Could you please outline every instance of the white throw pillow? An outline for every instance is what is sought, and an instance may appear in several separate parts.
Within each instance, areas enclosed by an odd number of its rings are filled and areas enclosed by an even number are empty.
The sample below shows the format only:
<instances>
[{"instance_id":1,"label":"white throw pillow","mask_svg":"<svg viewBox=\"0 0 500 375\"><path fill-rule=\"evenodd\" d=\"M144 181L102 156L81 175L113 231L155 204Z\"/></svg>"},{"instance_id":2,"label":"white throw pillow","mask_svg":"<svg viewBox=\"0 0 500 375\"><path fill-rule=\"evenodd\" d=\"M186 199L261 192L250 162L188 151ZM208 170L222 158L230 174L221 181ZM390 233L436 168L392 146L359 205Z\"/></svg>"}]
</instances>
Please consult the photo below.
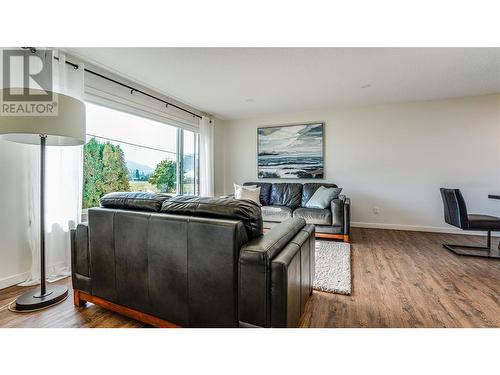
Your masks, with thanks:
<instances>
[{"instance_id":1,"label":"white throw pillow","mask_svg":"<svg viewBox=\"0 0 500 375\"><path fill-rule=\"evenodd\" d=\"M235 184L234 185L234 193L235 199L242 199L254 201L256 203L260 206L260 192L261 188L256 186L257 185L247 186L242 186Z\"/></svg>"}]
</instances>

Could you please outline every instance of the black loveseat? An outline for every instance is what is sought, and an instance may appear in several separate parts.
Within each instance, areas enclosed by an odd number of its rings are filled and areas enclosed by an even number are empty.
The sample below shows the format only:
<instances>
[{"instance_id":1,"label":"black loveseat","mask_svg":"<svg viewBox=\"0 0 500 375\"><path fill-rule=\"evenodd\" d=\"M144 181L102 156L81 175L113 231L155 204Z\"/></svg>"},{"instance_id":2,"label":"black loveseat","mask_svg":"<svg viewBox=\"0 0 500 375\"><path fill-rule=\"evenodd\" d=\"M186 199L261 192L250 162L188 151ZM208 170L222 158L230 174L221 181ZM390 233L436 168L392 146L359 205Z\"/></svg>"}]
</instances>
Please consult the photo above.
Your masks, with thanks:
<instances>
[{"instance_id":1,"label":"black loveseat","mask_svg":"<svg viewBox=\"0 0 500 375\"><path fill-rule=\"evenodd\" d=\"M312 290L314 271L315 242L314 227L299 218L291 218L264 234L260 207L254 202L229 198L205 198L182 196L173 197L143 193L112 193L101 199L101 207L89 209L88 223L79 225L71 233L72 278L76 306L83 307L88 301L157 327L296 327Z\"/></svg>"},{"instance_id":2,"label":"black loveseat","mask_svg":"<svg viewBox=\"0 0 500 375\"><path fill-rule=\"evenodd\" d=\"M350 199L343 195L331 201L330 207L325 209L307 208L305 206L308 201L320 186L329 188L338 186L334 184L324 183L274 183L252 182L244 182L244 186L256 185L261 188L260 193L260 202L262 206L262 215L264 222L264 228L271 228L280 223L292 217L301 218L305 220L307 224L311 224L315 225L316 237L320 238L341 239L346 242L349 242L350 225Z\"/></svg>"}]
</instances>

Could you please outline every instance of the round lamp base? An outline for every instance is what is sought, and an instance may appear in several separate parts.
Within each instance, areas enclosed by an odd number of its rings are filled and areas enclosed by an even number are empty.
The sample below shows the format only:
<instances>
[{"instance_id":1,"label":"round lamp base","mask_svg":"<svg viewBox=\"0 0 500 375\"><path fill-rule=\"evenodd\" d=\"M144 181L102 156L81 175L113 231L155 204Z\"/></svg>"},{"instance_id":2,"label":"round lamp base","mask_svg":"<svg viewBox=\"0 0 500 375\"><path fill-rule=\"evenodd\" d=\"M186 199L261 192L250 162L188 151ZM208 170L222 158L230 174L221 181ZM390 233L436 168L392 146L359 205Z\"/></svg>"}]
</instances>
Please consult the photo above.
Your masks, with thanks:
<instances>
[{"instance_id":1,"label":"round lamp base","mask_svg":"<svg viewBox=\"0 0 500 375\"><path fill-rule=\"evenodd\" d=\"M16 301L16 311L26 311L37 310L48 307L64 300L68 295L68 288L64 286L60 286L56 285L47 289L45 295L40 295L40 292L32 291L26 293L20 296Z\"/></svg>"}]
</instances>

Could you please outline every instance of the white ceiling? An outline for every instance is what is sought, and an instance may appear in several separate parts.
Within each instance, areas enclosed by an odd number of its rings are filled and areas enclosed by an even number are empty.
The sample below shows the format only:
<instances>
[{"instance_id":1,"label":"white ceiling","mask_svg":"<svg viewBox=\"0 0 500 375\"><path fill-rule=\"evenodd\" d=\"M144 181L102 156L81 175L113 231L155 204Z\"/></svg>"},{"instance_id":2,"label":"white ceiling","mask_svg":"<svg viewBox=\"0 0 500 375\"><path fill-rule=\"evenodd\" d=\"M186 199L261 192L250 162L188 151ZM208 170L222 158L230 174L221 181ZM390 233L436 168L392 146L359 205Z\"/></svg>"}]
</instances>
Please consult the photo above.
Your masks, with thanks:
<instances>
[{"instance_id":1,"label":"white ceiling","mask_svg":"<svg viewBox=\"0 0 500 375\"><path fill-rule=\"evenodd\" d=\"M488 94L500 92L500 48L74 48L68 50L170 96L223 119L234 119L289 112L412 101L437 99Z\"/></svg>"}]
</instances>

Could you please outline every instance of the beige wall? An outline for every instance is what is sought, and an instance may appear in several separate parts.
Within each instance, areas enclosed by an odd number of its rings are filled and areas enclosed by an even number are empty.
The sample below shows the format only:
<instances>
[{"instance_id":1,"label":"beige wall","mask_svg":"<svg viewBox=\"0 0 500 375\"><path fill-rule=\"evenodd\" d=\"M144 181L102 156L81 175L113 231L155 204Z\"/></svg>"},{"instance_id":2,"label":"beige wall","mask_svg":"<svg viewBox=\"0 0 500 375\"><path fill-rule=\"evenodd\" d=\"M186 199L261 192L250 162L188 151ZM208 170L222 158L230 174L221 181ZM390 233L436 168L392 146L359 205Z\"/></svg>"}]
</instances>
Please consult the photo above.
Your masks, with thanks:
<instances>
[{"instance_id":1,"label":"beige wall","mask_svg":"<svg viewBox=\"0 0 500 375\"><path fill-rule=\"evenodd\" d=\"M216 134L216 194L231 193L233 183L256 180L256 129L260 126L316 121L325 121L325 180L335 183L344 188L344 193L352 198L352 219L355 225L369 227L446 231L450 228L444 222L439 188L443 186L461 188L471 211L500 215L500 201L487 199L488 193L500 193L500 94L447 100L419 102L368 107L285 114L252 119L220 122ZM380 209L377 215L374 208Z\"/></svg>"}]
</instances>

